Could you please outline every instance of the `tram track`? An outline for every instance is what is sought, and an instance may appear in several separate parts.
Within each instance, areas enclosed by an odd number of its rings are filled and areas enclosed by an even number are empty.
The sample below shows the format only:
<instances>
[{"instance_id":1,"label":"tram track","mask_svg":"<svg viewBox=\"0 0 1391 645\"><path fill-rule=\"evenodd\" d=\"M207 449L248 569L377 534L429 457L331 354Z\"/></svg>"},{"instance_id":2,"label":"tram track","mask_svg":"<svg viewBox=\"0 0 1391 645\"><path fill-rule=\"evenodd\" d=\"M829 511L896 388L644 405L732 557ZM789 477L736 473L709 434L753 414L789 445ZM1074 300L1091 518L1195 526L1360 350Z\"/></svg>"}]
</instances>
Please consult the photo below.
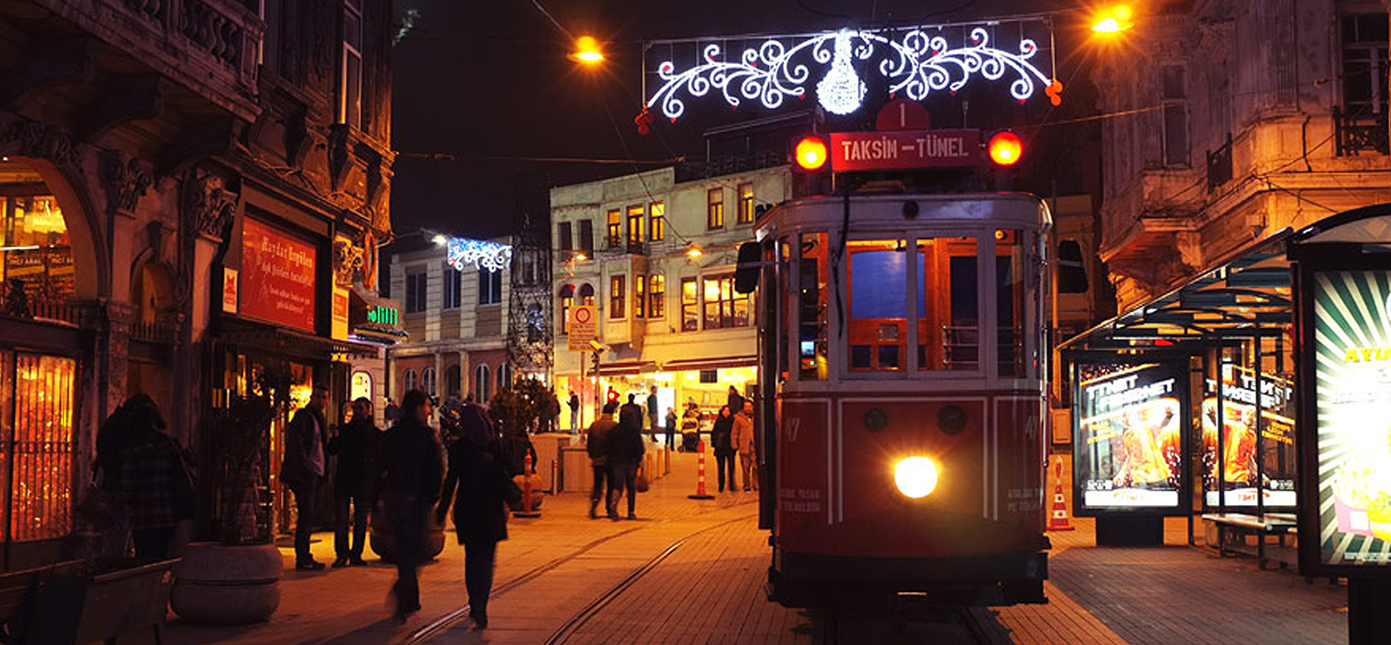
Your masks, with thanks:
<instances>
[{"instance_id":1,"label":"tram track","mask_svg":"<svg viewBox=\"0 0 1391 645\"><path fill-rule=\"evenodd\" d=\"M545 575L572 560L604 544L633 533L676 521L756 503L755 499L708 511L699 511L657 521L647 525L635 526L595 539L572 551L544 563L494 587L490 599L494 600ZM465 605L429 623L397 642L397 645L417 645L428 642L441 635L470 616L470 607ZM692 537L721 526L755 517L756 513L742 516L703 528L685 536L671 545L660 554L640 567L618 584L625 588L642 576L633 574L641 571L644 575ZM612 587L604 596L617 597ZM584 611L596 609L595 603L591 603ZM573 616L566 626L574 621Z\"/></svg>"}]
</instances>

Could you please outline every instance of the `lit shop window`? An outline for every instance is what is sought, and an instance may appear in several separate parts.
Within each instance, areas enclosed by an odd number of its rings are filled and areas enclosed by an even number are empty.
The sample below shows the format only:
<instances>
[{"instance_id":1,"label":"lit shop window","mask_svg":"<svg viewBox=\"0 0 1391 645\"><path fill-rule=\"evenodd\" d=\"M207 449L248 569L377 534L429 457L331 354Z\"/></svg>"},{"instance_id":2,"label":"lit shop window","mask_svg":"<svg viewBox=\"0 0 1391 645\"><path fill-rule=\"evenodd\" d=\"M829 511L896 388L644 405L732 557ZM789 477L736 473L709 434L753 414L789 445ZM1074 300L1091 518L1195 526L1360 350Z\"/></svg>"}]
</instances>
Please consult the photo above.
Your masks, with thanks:
<instances>
[{"instance_id":1,"label":"lit shop window","mask_svg":"<svg viewBox=\"0 0 1391 645\"><path fill-rule=\"evenodd\" d=\"M0 350L0 432L14 440L0 449L0 479L7 490L9 502L4 524L6 542L26 542L61 538L71 533L73 525L73 498L75 433L74 429L76 361L72 359Z\"/></svg>"}]
</instances>

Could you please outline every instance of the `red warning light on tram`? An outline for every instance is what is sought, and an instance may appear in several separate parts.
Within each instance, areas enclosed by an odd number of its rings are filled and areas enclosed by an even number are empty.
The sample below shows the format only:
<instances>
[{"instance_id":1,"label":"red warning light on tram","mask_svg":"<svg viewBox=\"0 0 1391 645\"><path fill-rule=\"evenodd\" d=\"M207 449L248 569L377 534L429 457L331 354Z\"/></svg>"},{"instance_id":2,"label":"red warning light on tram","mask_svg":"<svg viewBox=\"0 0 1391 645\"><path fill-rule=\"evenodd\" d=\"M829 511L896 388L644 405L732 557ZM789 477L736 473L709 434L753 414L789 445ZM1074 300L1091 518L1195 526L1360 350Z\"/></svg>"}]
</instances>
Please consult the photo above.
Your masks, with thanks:
<instances>
[{"instance_id":1,"label":"red warning light on tram","mask_svg":"<svg viewBox=\"0 0 1391 645\"><path fill-rule=\"evenodd\" d=\"M988 143L988 153L991 161L1000 166L1013 166L1022 155L1023 148L1021 138L1012 132L1002 131L993 136Z\"/></svg>"},{"instance_id":2,"label":"red warning light on tram","mask_svg":"<svg viewBox=\"0 0 1391 645\"><path fill-rule=\"evenodd\" d=\"M809 136L800 140L795 147L795 159L798 166L805 171L815 171L821 169L825 164L828 158L826 142L817 137Z\"/></svg>"}]
</instances>

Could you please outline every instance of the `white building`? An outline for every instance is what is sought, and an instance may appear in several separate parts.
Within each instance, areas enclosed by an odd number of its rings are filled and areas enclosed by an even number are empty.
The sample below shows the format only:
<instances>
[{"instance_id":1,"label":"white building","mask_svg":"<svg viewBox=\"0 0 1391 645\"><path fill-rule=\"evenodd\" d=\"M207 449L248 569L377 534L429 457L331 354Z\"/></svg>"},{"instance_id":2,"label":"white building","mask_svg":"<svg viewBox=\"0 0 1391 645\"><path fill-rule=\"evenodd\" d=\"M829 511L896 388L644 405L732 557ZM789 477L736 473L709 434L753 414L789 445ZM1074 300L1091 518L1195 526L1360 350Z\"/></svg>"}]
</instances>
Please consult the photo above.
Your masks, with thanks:
<instances>
[{"instance_id":1,"label":"white building","mask_svg":"<svg viewBox=\"0 0 1391 645\"><path fill-rule=\"evenodd\" d=\"M601 399L611 390L624 397L633 392L642 404L651 386L659 387L660 412L693 401L710 414L725 402L729 385L747 393L757 382L753 296L734 293L733 280L739 244L753 239L753 222L762 209L792 197L791 169L786 165L681 182L677 167L552 189L551 208L556 314L554 372L562 401L576 390L585 403L582 424L593 418L596 395ZM601 356L596 392L590 353L568 351L568 324L571 305L597 305L599 341L609 348ZM568 427L570 414L563 414L562 427Z\"/></svg>"}]
</instances>

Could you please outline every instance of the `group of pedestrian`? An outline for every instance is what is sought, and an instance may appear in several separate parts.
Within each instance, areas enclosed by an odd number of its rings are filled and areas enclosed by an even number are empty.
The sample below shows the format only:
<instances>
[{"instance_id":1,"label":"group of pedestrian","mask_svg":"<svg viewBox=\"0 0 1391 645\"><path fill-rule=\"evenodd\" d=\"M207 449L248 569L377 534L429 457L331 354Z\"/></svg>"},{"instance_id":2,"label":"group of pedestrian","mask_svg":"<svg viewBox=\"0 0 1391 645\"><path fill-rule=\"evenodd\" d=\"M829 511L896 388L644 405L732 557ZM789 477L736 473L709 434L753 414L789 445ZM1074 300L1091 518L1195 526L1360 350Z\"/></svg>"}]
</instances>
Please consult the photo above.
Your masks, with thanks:
<instances>
[{"instance_id":1,"label":"group of pedestrian","mask_svg":"<svg viewBox=\"0 0 1391 645\"><path fill-rule=\"evenodd\" d=\"M590 514L591 519L598 519L597 507L600 501L604 499L607 516L612 520L619 520L618 501L626 491L627 499L627 519L636 519L635 508L638 470L645 454L645 446L642 434L643 411L634 401L635 396L630 394L627 403L620 410L616 401L609 401L603 409L603 414L589 426L586 440L593 471Z\"/></svg>"},{"instance_id":2,"label":"group of pedestrian","mask_svg":"<svg viewBox=\"0 0 1391 645\"><path fill-rule=\"evenodd\" d=\"M730 491L736 491L735 462L737 457L741 467L744 491L757 490L757 477L752 403L743 397L731 385L727 404L721 407L711 429L711 444L717 465L718 491L723 492L727 486Z\"/></svg>"}]
</instances>

